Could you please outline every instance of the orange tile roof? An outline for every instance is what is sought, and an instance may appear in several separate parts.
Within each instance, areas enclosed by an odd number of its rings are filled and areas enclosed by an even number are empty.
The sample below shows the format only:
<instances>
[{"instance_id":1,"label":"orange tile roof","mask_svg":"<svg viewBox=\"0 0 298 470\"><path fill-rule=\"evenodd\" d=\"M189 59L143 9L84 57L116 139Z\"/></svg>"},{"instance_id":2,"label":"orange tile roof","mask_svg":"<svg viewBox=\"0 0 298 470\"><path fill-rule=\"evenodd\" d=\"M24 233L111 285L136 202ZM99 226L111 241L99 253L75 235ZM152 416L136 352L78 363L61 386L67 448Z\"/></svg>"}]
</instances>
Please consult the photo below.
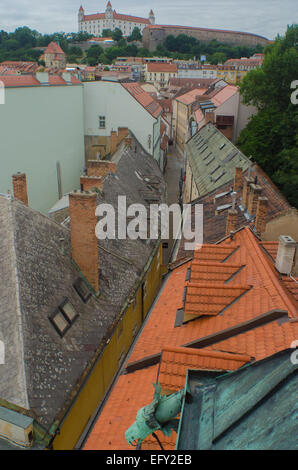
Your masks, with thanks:
<instances>
[{"instance_id":1,"label":"orange tile roof","mask_svg":"<svg viewBox=\"0 0 298 470\"><path fill-rule=\"evenodd\" d=\"M1 76L0 80L3 82L5 87L24 87L39 86L40 82L33 76L29 75L18 75L14 76Z\"/></svg>"},{"instance_id":2,"label":"orange tile roof","mask_svg":"<svg viewBox=\"0 0 298 470\"><path fill-rule=\"evenodd\" d=\"M191 282L208 281L214 282L219 281L225 282L232 278L243 266L236 264L232 264L216 262L205 262L197 260L193 260L191 268Z\"/></svg>"},{"instance_id":3,"label":"orange tile roof","mask_svg":"<svg viewBox=\"0 0 298 470\"><path fill-rule=\"evenodd\" d=\"M152 72L163 73L161 72L172 73L178 73L177 65L172 63L158 63L154 62L152 63L148 63L147 66L147 70L149 73Z\"/></svg>"},{"instance_id":4,"label":"orange tile roof","mask_svg":"<svg viewBox=\"0 0 298 470\"><path fill-rule=\"evenodd\" d=\"M160 105L153 99L153 97L142 88L139 83L133 82L126 83L121 83L122 86L141 104L152 116L156 118L162 113L162 109Z\"/></svg>"},{"instance_id":5,"label":"orange tile roof","mask_svg":"<svg viewBox=\"0 0 298 470\"><path fill-rule=\"evenodd\" d=\"M53 42L51 42L47 47L44 53L45 54L54 54L61 55L61 54L65 55L64 51L61 48L57 43Z\"/></svg>"},{"instance_id":6,"label":"orange tile roof","mask_svg":"<svg viewBox=\"0 0 298 470\"><path fill-rule=\"evenodd\" d=\"M149 19L133 16L117 13L114 9L113 14L113 18L115 19L136 23L140 23L150 25L150 23ZM83 19L83 21L89 21L101 19L105 19L105 13L97 13L95 14L85 15Z\"/></svg>"},{"instance_id":7,"label":"orange tile roof","mask_svg":"<svg viewBox=\"0 0 298 470\"><path fill-rule=\"evenodd\" d=\"M207 283L189 283L187 286L186 298L184 307L185 317L199 317L205 315L217 315L234 302L242 295L251 288L248 286L228 286L217 283L205 282Z\"/></svg>"},{"instance_id":8,"label":"orange tile roof","mask_svg":"<svg viewBox=\"0 0 298 470\"><path fill-rule=\"evenodd\" d=\"M273 264L252 232L246 227L235 234L232 243L229 238L217 245L203 245L202 249L197 251L193 262L189 261L179 266L171 272L128 361L128 365L139 363L139 370L128 368L128 373L120 376L108 400L87 441L85 449L132 449L124 442L124 433L135 420L137 411L143 406L151 403L153 395L152 384L156 378L160 356L163 351L158 378L169 391L184 386L183 379L188 368L203 368L230 370L236 369L250 360L259 360L291 347L292 342L298 338L298 311L294 296L285 287L273 268ZM227 308L221 315L205 315L175 328L176 313L183 305L183 296L185 287L188 283L186 276L188 269L193 267L197 280L206 282L206 262L210 264L210 273L211 281L217 283L218 289L222 289L228 276L236 269L235 276L229 280L228 286L253 285L250 290ZM174 448L175 435L169 440L159 434L165 448L170 450ZM154 439L151 435L141 449L157 449ZM264 314L281 309L280 317L288 312L288 317L282 320L275 316ZM146 358L157 356L156 365L146 363ZM214 265L222 266L222 275L217 276ZM197 345L195 349L191 343L201 341L203 346ZM262 324L258 322L260 317L265 318ZM208 339L208 347L202 343ZM201 262L203 268L197 268ZM185 353L186 344L189 352Z\"/></svg>"},{"instance_id":9,"label":"orange tile roof","mask_svg":"<svg viewBox=\"0 0 298 470\"><path fill-rule=\"evenodd\" d=\"M196 88L192 90L191 90L184 94L175 99L176 100L186 105L194 103L196 100L197 102L197 97L205 94L207 90L207 88Z\"/></svg>"},{"instance_id":10,"label":"orange tile roof","mask_svg":"<svg viewBox=\"0 0 298 470\"><path fill-rule=\"evenodd\" d=\"M216 94L216 95L211 98L211 100L217 107L221 105L239 91L239 88L236 86L232 85L228 85L224 87Z\"/></svg>"},{"instance_id":11,"label":"orange tile roof","mask_svg":"<svg viewBox=\"0 0 298 470\"><path fill-rule=\"evenodd\" d=\"M248 355L230 354L225 352L208 349L199 349L180 347L165 347L162 352L158 377L158 381L162 387L162 391L174 393L184 388L186 375L188 369L227 371L235 370L247 363L251 361L251 357Z\"/></svg>"}]
</instances>

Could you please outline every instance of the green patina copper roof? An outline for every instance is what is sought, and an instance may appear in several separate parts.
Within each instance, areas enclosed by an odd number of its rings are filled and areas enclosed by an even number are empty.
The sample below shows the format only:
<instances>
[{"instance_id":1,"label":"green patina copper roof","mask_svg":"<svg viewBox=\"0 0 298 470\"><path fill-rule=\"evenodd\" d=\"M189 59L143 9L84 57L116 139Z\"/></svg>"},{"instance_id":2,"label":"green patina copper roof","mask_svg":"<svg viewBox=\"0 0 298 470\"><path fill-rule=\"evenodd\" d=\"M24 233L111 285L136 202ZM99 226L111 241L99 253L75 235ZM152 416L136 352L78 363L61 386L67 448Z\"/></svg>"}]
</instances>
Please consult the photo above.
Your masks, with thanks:
<instances>
[{"instance_id":1,"label":"green patina copper roof","mask_svg":"<svg viewBox=\"0 0 298 470\"><path fill-rule=\"evenodd\" d=\"M250 163L249 159L230 141L216 128L210 122L195 134L186 144L187 159L191 167L195 183L200 196L206 195L227 183L233 180L236 167L240 167L244 171L249 167Z\"/></svg>"},{"instance_id":2,"label":"green patina copper roof","mask_svg":"<svg viewBox=\"0 0 298 470\"><path fill-rule=\"evenodd\" d=\"M243 367L237 371L221 375L217 373L212 373L189 370L186 382L186 389L190 395L192 399L184 400L182 410L176 445L176 450L282 450L298 448L298 406L297 402L298 366L292 363L291 358L292 349L277 354L271 357Z\"/></svg>"}]
</instances>

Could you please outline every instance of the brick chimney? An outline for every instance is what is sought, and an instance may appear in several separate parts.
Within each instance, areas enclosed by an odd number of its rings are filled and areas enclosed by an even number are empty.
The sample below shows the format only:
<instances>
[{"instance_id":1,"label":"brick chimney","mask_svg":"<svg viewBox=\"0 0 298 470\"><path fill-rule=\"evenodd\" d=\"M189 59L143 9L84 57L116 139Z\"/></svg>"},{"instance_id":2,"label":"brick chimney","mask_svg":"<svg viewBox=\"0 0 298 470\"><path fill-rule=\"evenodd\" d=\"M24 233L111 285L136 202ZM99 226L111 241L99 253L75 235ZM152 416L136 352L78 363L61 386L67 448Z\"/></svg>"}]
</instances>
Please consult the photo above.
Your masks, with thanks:
<instances>
[{"instance_id":1,"label":"brick chimney","mask_svg":"<svg viewBox=\"0 0 298 470\"><path fill-rule=\"evenodd\" d=\"M97 205L96 193L92 192L87 192L75 191L69 194L69 204L71 239L72 258L97 294L99 290L99 274L98 251L98 242L95 231L97 220L95 213Z\"/></svg>"},{"instance_id":2,"label":"brick chimney","mask_svg":"<svg viewBox=\"0 0 298 470\"><path fill-rule=\"evenodd\" d=\"M250 190L250 184L253 183L254 179L252 177L248 176L247 175L244 179L243 187L242 200L242 205L246 210L248 203L248 197Z\"/></svg>"},{"instance_id":3,"label":"brick chimney","mask_svg":"<svg viewBox=\"0 0 298 470\"><path fill-rule=\"evenodd\" d=\"M128 128L123 127L119 127L118 130L118 145L120 144L127 135L129 131L128 132Z\"/></svg>"},{"instance_id":4,"label":"brick chimney","mask_svg":"<svg viewBox=\"0 0 298 470\"><path fill-rule=\"evenodd\" d=\"M268 205L268 198L266 197L259 197L257 203L257 208L255 226L257 232L261 234L265 232L266 228L267 221Z\"/></svg>"},{"instance_id":5,"label":"brick chimney","mask_svg":"<svg viewBox=\"0 0 298 470\"><path fill-rule=\"evenodd\" d=\"M236 209L230 209L228 212L226 228L226 235L228 235L232 232L235 232L237 229L237 227L238 213Z\"/></svg>"},{"instance_id":6,"label":"brick chimney","mask_svg":"<svg viewBox=\"0 0 298 470\"><path fill-rule=\"evenodd\" d=\"M87 163L87 176L92 176L103 177L107 175L110 172L116 173L116 168L117 170L116 164L109 161L101 160L88 160Z\"/></svg>"},{"instance_id":7,"label":"brick chimney","mask_svg":"<svg viewBox=\"0 0 298 470\"><path fill-rule=\"evenodd\" d=\"M116 131L111 131L110 142L110 152L112 156L115 152L116 152L118 143L118 136Z\"/></svg>"},{"instance_id":8,"label":"brick chimney","mask_svg":"<svg viewBox=\"0 0 298 470\"><path fill-rule=\"evenodd\" d=\"M102 190L103 182L103 178L98 176L81 176L80 179L81 191L86 191L94 189L92 188L97 188L101 190Z\"/></svg>"},{"instance_id":9,"label":"brick chimney","mask_svg":"<svg viewBox=\"0 0 298 470\"><path fill-rule=\"evenodd\" d=\"M257 184L251 183L250 186L250 190L248 198L248 204L247 208L248 214L253 217L256 213L257 209L257 203L262 191L262 187Z\"/></svg>"},{"instance_id":10,"label":"brick chimney","mask_svg":"<svg viewBox=\"0 0 298 470\"><path fill-rule=\"evenodd\" d=\"M234 181L233 190L236 191L240 190L242 187L242 168L240 167L236 167L235 170Z\"/></svg>"},{"instance_id":11,"label":"brick chimney","mask_svg":"<svg viewBox=\"0 0 298 470\"><path fill-rule=\"evenodd\" d=\"M27 184L26 175L27 174L18 172L19 173L12 175L13 181L13 187L14 197L22 202L26 205L28 206L28 201Z\"/></svg>"}]
</instances>

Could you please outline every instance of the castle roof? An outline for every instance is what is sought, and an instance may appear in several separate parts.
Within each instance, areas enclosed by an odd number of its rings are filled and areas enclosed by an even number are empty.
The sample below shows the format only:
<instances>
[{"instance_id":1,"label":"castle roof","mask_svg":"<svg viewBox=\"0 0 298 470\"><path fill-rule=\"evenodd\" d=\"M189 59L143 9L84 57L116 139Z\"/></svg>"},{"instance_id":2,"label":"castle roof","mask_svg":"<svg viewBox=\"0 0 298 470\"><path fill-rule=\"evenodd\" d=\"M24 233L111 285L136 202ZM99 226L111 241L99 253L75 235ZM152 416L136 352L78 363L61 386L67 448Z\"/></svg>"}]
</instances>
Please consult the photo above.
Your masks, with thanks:
<instances>
[{"instance_id":1,"label":"castle roof","mask_svg":"<svg viewBox=\"0 0 298 470\"><path fill-rule=\"evenodd\" d=\"M149 27L150 23L149 19L128 15L117 13L114 9L113 14L113 19L124 21L128 21L130 22L147 24ZM105 13L96 13L98 14L85 15L83 19L83 21L89 21L101 19L105 19Z\"/></svg>"}]
</instances>

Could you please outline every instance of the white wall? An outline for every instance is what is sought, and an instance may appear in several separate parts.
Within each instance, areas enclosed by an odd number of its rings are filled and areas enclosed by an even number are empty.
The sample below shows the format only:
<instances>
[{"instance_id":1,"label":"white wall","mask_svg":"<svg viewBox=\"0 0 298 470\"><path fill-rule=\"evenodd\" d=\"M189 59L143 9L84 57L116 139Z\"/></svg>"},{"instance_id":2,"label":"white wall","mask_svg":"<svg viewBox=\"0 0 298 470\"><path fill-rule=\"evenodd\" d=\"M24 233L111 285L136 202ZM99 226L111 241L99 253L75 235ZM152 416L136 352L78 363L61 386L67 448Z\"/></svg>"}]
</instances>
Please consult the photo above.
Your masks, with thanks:
<instances>
[{"instance_id":1,"label":"white wall","mask_svg":"<svg viewBox=\"0 0 298 470\"><path fill-rule=\"evenodd\" d=\"M156 144L158 125L160 129L160 119L157 120L152 116L148 112L119 82L96 81L94 82L84 82L84 106L85 128L85 135L90 136L109 136L112 130L116 131L120 127L128 127L133 133L137 139L148 152L153 156L153 151L154 139ZM106 129L100 129L99 127L99 116L106 116ZM151 145L149 148L149 135L151 141ZM155 136L153 135L155 126Z\"/></svg>"},{"instance_id":2,"label":"white wall","mask_svg":"<svg viewBox=\"0 0 298 470\"><path fill-rule=\"evenodd\" d=\"M6 193L9 188L12 192L12 175L18 171L25 172L27 176L29 203L31 207L44 213L55 204L58 198L58 190L56 164L58 160L61 166L62 186L63 194L79 187L79 179L84 163L83 91L83 86L45 86L10 88L5 89L5 104L0 106L0 193Z\"/></svg>"}]
</instances>

